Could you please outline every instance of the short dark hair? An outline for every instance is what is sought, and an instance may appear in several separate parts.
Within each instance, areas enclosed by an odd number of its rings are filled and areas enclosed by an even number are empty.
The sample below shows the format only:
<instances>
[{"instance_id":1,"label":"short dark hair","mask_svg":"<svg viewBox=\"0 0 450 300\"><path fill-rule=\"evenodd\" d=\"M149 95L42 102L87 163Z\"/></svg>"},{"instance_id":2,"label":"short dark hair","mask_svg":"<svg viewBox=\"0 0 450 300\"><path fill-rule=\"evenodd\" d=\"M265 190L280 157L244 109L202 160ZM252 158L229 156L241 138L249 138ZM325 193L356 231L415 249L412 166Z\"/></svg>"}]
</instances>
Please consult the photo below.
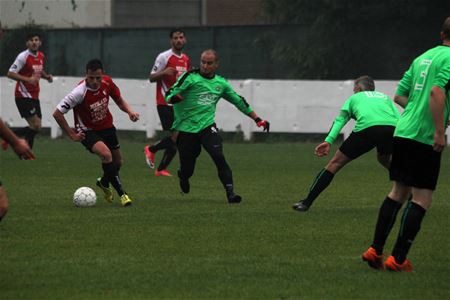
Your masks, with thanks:
<instances>
[{"instance_id":1,"label":"short dark hair","mask_svg":"<svg viewBox=\"0 0 450 300\"><path fill-rule=\"evenodd\" d=\"M443 34L446 39L450 39L450 17L447 17L443 24L442 29Z\"/></svg>"},{"instance_id":2,"label":"short dark hair","mask_svg":"<svg viewBox=\"0 0 450 300\"><path fill-rule=\"evenodd\" d=\"M185 33L183 29L179 28L173 28L170 32L169 37L172 38L174 33L179 32L183 34L184 36L185 34Z\"/></svg>"},{"instance_id":3,"label":"short dark hair","mask_svg":"<svg viewBox=\"0 0 450 300\"><path fill-rule=\"evenodd\" d=\"M356 86L360 86L363 91L374 91L375 89L375 85L374 81L370 76L366 75L362 76L361 76L356 79L355 78L354 85Z\"/></svg>"},{"instance_id":4,"label":"short dark hair","mask_svg":"<svg viewBox=\"0 0 450 300\"><path fill-rule=\"evenodd\" d=\"M26 41L28 41L35 37L38 37L41 41L42 37L41 39L41 34L36 32L31 32L33 33L28 33L26 36Z\"/></svg>"},{"instance_id":5,"label":"short dark hair","mask_svg":"<svg viewBox=\"0 0 450 300\"><path fill-rule=\"evenodd\" d=\"M95 71L99 69L103 70L103 66L102 62L98 59L91 59L86 65L86 73L88 70Z\"/></svg>"}]
</instances>

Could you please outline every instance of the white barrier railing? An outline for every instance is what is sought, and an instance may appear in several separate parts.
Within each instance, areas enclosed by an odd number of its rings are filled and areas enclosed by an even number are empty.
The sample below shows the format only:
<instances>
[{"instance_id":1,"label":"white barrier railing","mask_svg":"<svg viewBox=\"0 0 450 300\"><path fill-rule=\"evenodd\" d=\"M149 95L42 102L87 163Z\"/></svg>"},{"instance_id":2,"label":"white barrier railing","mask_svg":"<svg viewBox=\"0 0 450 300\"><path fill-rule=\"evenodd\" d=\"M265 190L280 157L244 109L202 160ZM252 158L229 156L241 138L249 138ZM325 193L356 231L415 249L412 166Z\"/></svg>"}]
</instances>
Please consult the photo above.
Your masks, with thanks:
<instances>
[{"instance_id":1,"label":"white barrier railing","mask_svg":"<svg viewBox=\"0 0 450 300\"><path fill-rule=\"evenodd\" d=\"M231 84L238 94L246 98L257 114L271 122L271 131L276 132L301 133L327 133L342 104L352 93L353 81L268 80L253 80L230 80ZM148 80L113 79L121 90L123 96L141 116L140 121L134 123L111 101L111 109L116 127L123 130L130 130L145 131L147 137L152 137L161 127L155 104L155 84L150 84ZM50 84L41 79L41 93L40 98L43 117L43 127L51 128L51 135L54 139L62 134L52 115L57 103L68 93L73 89L82 78L74 77L54 77L54 83ZM218 127L225 131L232 132L242 129L245 139L250 139L252 132L259 131L253 121L242 115L233 105L222 99L217 106L216 121ZM12 127L24 126L26 122L20 118L14 100L14 88L15 82L5 77L0 77L0 115ZM397 81L376 81L377 90L393 96L397 85ZM352 121L343 128L344 137L349 135L353 127ZM69 122L73 122L72 112L67 115Z\"/></svg>"}]
</instances>

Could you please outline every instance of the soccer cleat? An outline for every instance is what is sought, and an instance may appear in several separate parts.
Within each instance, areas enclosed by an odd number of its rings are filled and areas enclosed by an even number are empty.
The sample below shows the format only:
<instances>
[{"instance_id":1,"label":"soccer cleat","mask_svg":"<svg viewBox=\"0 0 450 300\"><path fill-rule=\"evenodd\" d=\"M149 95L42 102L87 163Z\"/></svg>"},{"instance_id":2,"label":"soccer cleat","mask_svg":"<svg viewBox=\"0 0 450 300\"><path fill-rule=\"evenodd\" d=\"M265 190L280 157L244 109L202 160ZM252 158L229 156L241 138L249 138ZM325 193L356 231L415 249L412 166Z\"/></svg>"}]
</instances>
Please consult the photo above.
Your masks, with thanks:
<instances>
[{"instance_id":1,"label":"soccer cleat","mask_svg":"<svg viewBox=\"0 0 450 300\"><path fill-rule=\"evenodd\" d=\"M9 144L6 140L2 140L1 143L1 148L6 151L8 148Z\"/></svg>"},{"instance_id":2,"label":"soccer cleat","mask_svg":"<svg viewBox=\"0 0 450 300\"><path fill-rule=\"evenodd\" d=\"M160 170L155 170L155 176L160 176L171 177L172 175L168 170L164 170L158 171Z\"/></svg>"},{"instance_id":3,"label":"soccer cleat","mask_svg":"<svg viewBox=\"0 0 450 300\"><path fill-rule=\"evenodd\" d=\"M369 247L367 251L364 252L362 256L362 260L367 262L370 267L379 270L384 270L383 258L383 254L379 255L377 255L376 251L373 247Z\"/></svg>"},{"instance_id":4,"label":"soccer cleat","mask_svg":"<svg viewBox=\"0 0 450 300\"><path fill-rule=\"evenodd\" d=\"M304 201L299 201L299 202L294 204L292 207L294 210L302 212L305 212L309 210L309 206L306 205L302 202Z\"/></svg>"},{"instance_id":5,"label":"soccer cleat","mask_svg":"<svg viewBox=\"0 0 450 300\"><path fill-rule=\"evenodd\" d=\"M232 204L239 203L242 201L242 197L236 194L232 193L228 193L227 195L228 203Z\"/></svg>"},{"instance_id":6,"label":"soccer cleat","mask_svg":"<svg viewBox=\"0 0 450 300\"><path fill-rule=\"evenodd\" d=\"M183 179L181 176L181 172L182 171L178 170L179 183L182 193L186 193L186 194L190 192L190 184L188 179Z\"/></svg>"},{"instance_id":7,"label":"soccer cleat","mask_svg":"<svg viewBox=\"0 0 450 300\"><path fill-rule=\"evenodd\" d=\"M132 204L132 200L127 194L123 194L120 198L121 202L121 205L125 207L126 206L128 206Z\"/></svg>"},{"instance_id":8,"label":"soccer cleat","mask_svg":"<svg viewBox=\"0 0 450 300\"><path fill-rule=\"evenodd\" d=\"M149 146L145 146L144 149L145 156L147 165L151 168L153 169L155 166L155 161L154 156L155 158L155 153L151 151L150 150Z\"/></svg>"},{"instance_id":9,"label":"soccer cleat","mask_svg":"<svg viewBox=\"0 0 450 300\"><path fill-rule=\"evenodd\" d=\"M112 188L110 187L104 187L101 182L101 177L97 178L96 185L101 188L104 193L104 198L106 202L112 203L113 201L113 195Z\"/></svg>"},{"instance_id":10,"label":"soccer cleat","mask_svg":"<svg viewBox=\"0 0 450 300\"><path fill-rule=\"evenodd\" d=\"M392 255L388 257L384 264L387 270L397 272L409 272L413 271L413 267L410 261L407 258L402 264L398 264L393 256Z\"/></svg>"}]
</instances>

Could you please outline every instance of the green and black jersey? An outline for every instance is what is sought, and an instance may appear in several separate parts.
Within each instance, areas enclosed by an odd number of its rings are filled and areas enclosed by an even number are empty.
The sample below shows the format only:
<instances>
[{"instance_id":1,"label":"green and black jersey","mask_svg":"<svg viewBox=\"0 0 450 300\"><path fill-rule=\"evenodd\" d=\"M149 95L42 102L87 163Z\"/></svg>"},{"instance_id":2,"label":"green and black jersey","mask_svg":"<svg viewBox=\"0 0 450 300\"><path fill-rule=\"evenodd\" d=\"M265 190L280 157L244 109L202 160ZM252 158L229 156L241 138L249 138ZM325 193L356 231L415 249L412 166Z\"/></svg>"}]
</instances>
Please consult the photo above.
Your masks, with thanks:
<instances>
[{"instance_id":1,"label":"green and black jersey","mask_svg":"<svg viewBox=\"0 0 450 300\"><path fill-rule=\"evenodd\" d=\"M216 75L212 78L205 78L197 72L193 71L183 74L169 90L165 97L166 102L175 95L179 95L184 99L180 102L174 104L174 121L172 129L180 131L195 133L199 132L214 123L216 107L219 100L223 98L233 104L243 113L247 115L252 112L252 108L248 104L243 97L239 96L232 88L230 84L223 77Z\"/></svg>"},{"instance_id":2,"label":"green and black jersey","mask_svg":"<svg viewBox=\"0 0 450 300\"><path fill-rule=\"evenodd\" d=\"M446 92L446 100L444 114L444 121L448 120L450 107L450 47L441 45L427 51L415 59L400 81L396 94L400 96L404 96L408 97L408 101L404 111L398 123L394 136L411 139L429 145L433 145L434 141L434 133L435 129L429 105L430 94L433 86L441 87Z\"/></svg>"},{"instance_id":3,"label":"green and black jersey","mask_svg":"<svg viewBox=\"0 0 450 300\"><path fill-rule=\"evenodd\" d=\"M357 93L356 93L347 99L341 108L340 113L336 118L325 140L331 144L334 142L342 129L350 119L354 119L356 122L353 131L357 132L372 126L386 125L395 126L400 116L399 112L394 105L392 100L386 95L380 92L374 91L362 91Z\"/></svg>"}]
</instances>

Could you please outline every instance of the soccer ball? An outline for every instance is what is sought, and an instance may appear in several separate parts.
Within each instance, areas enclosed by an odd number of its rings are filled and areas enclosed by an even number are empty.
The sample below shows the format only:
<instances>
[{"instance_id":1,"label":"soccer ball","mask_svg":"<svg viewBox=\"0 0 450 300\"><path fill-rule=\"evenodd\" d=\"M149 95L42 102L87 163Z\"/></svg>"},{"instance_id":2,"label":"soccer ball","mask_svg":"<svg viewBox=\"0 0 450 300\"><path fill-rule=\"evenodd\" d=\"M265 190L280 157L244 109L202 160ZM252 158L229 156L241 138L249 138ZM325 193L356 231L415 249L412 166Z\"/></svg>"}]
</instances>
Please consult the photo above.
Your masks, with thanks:
<instances>
[{"instance_id":1,"label":"soccer ball","mask_svg":"<svg viewBox=\"0 0 450 300\"><path fill-rule=\"evenodd\" d=\"M95 205L96 203L96 198L97 200L96 194L94 190L88 187L79 187L75 192L73 196L73 202L75 206L80 207L90 207Z\"/></svg>"}]
</instances>

